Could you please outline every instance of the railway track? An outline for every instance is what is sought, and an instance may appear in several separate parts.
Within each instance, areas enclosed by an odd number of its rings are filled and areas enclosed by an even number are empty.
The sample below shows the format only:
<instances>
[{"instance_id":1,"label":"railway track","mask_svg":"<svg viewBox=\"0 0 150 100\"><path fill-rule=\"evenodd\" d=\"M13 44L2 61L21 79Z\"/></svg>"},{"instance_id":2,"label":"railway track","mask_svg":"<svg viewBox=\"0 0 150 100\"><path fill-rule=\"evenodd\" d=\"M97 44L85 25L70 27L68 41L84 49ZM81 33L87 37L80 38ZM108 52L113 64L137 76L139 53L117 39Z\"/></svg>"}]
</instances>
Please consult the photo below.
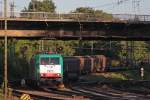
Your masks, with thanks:
<instances>
[{"instance_id":1,"label":"railway track","mask_svg":"<svg viewBox=\"0 0 150 100\"><path fill-rule=\"evenodd\" d=\"M71 87L69 90L54 90L49 88L46 90L52 93L58 94L62 94L67 96L71 96L77 98L75 97L79 98L77 97L82 98L82 100L85 100L83 99L87 100L99 99L103 100L107 98L100 96L93 97L96 95L94 95L85 93L81 91L75 90L74 91ZM78 98L77 100L79 100Z\"/></svg>"},{"instance_id":2,"label":"railway track","mask_svg":"<svg viewBox=\"0 0 150 100\"><path fill-rule=\"evenodd\" d=\"M139 81L135 81L131 80L132 81L126 80L128 81L123 81L107 82L96 82L96 81L92 83L93 82L83 82L73 85L72 88L73 90L82 92L88 94L93 95L95 100L96 98L94 97L100 97L107 98L107 100L150 100L150 81L142 81L144 80ZM128 87L130 88L127 88Z\"/></svg>"},{"instance_id":3,"label":"railway track","mask_svg":"<svg viewBox=\"0 0 150 100\"><path fill-rule=\"evenodd\" d=\"M78 99L85 100L90 100L88 98L84 98L84 97L80 95L75 95L73 92L72 95L68 95L65 91L65 93L56 93L56 91L54 91L55 89L50 88L52 89L46 88L42 88L39 90L27 90L21 89L13 90L13 95L19 97L21 97L22 94L26 94L30 95L31 99L34 100L80 100ZM60 91L59 89L58 91Z\"/></svg>"},{"instance_id":4,"label":"railway track","mask_svg":"<svg viewBox=\"0 0 150 100\"><path fill-rule=\"evenodd\" d=\"M138 89L134 91L125 87L138 86L140 89L140 84L142 88L143 87L146 87L144 88L150 89L149 84L150 86L150 81L127 81L109 82L98 82L94 81L96 82L80 82L73 84L72 82L67 88L61 89L51 88L47 86L48 87L43 87L37 90L28 89L24 90L13 90L13 94L19 97L23 94L29 94L33 100L71 100L150 100L150 94L149 96L150 90L148 91L141 90L137 91Z\"/></svg>"},{"instance_id":5,"label":"railway track","mask_svg":"<svg viewBox=\"0 0 150 100\"><path fill-rule=\"evenodd\" d=\"M150 81L125 81L111 82L113 83L109 82L106 82L102 83L101 81L101 83L94 81L96 82L83 82L71 85L69 88L69 90L54 90L50 88L46 88L48 89L46 90L52 93L61 94L69 96L73 95L84 96L82 97L87 98L93 100L150 100L150 94L149 96L146 92L140 93L134 92L130 90L126 90L126 91L119 89L118 89L115 87L113 85L121 82L125 82L124 84L120 84L121 86L118 85L118 88L119 88L123 85L125 84L130 85L128 84L133 85L133 84L137 85L140 85L145 86L146 84L150 84ZM143 92L140 90L139 90L139 91ZM104 85L101 85L102 84Z\"/></svg>"},{"instance_id":6,"label":"railway track","mask_svg":"<svg viewBox=\"0 0 150 100\"><path fill-rule=\"evenodd\" d=\"M59 99L54 97L48 96L44 96L34 93L32 93L28 91L14 90L13 93L13 95L19 98L22 96L20 95L26 94L30 95L30 96L32 100L47 100L51 99L56 100L61 100L63 99Z\"/></svg>"},{"instance_id":7,"label":"railway track","mask_svg":"<svg viewBox=\"0 0 150 100\"><path fill-rule=\"evenodd\" d=\"M84 86L80 87L73 87L74 90L83 92L87 94L91 94L95 96L95 97L99 97L97 98L93 98L98 100L100 96L107 99L108 100L149 100L150 98L149 96L143 95L132 93L120 91L118 91L108 88L110 89L106 88L104 89L96 87L94 87L90 88L86 86L82 87Z\"/></svg>"}]
</instances>

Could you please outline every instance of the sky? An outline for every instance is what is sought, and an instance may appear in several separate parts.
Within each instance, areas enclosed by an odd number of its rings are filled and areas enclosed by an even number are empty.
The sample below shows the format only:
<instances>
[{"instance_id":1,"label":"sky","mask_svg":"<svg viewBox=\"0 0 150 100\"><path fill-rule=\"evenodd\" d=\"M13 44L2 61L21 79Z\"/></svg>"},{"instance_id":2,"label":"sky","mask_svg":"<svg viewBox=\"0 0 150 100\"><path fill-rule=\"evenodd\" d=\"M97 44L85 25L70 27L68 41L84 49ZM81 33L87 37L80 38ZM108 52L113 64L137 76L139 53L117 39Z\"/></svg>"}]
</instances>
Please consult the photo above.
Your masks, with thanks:
<instances>
[{"instance_id":1,"label":"sky","mask_svg":"<svg viewBox=\"0 0 150 100\"><path fill-rule=\"evenodd\" d=\"M139 0L140 2L139 8L134 6L134 5L133 1L136 1L134 0L122 0L125 2L118 4L118 1L122 1L120 0L53 0L53 1L55 4L57 8L56 11L60 13L66 13L71 11L77 8L78 7L94 7L92 8L102 10L109 13L118 14L136 14L134 13L139 14L149 14L150 16L150 0ZM15 10L18 11L22 10L23 8L29 4L30 0L14 0L15 3L16 7ZM9 2L13 1L13 0L8 0ZM1 3L2 2L4 0L0 0ZM2 4L0 4L0 6L1 8L2 6ZM0 9L1 11L2 9L0 8Z\"/></svg>"}]
</instances>

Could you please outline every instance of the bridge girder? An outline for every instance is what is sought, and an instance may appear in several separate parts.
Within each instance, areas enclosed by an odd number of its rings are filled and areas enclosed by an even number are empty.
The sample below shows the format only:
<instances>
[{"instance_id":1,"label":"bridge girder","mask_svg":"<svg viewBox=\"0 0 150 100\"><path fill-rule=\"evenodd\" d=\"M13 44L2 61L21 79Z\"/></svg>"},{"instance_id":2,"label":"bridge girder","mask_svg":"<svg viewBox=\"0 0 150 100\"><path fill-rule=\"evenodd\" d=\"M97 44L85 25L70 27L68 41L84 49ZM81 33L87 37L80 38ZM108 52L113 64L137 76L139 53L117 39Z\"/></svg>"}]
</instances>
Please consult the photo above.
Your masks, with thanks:
<instances>
[{"instance_id":1,"label":"bridge girder","mask_svg":"<svg viewBox=\"0 0 150 100\"><path fill-rule=\"evenodd\" d=\"M8 37L21 38L39 38L52 39L73 40L81 39L86 40L113 40L111 39L118 40L149 40L150 38L150 23L145 23L141 22L139 23L119 22L87 22L61 21L41 21L21 20L8 20L8 29L7 33ZM2 19L0 22L0 37L3 37L4 35L4 22Z\"/></svg>"}]
</instances>

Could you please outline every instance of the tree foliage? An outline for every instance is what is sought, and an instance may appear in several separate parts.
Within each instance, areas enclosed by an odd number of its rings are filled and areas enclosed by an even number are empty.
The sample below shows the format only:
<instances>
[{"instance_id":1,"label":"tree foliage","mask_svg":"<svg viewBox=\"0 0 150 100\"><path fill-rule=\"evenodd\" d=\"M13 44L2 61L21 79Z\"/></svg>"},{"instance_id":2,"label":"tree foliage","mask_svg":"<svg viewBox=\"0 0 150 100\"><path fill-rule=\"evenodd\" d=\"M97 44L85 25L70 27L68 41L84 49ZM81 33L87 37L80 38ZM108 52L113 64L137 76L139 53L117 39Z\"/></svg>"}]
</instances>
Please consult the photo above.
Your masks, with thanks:
<instances>
[{"instance_id":1,"label":"tree foliage","mask_svg":"<svg viewBox=\"0 0 150 100\"><path fill-rule=\"evenodd\" d=\"M26 9L26 7L22 10L25 12L34 12L32 11L37 12L50 12L54 13L56 8L56 7L52 0L42 0L44 1L31 0L31 1Z\"/></svg>"},{"instance_id":2,"label":"tree foliage","mask_svg":"<svg viewBox=\"0 0 150 100\"><path fill-rule=\"evenodd\" d=\"M94 17L97 19L95 20L101 21L102 20L106 20L106 21L110 20L114 20L113 16L110 14L106 13L101 10L96 10L92 8L88 7L78 7L80 8L76 8L73 12L72 10L72 13L82 13L89 14ZM85 18L89 18L85 16L84 18L87 19Z\"/></svg>"}]
</instances>

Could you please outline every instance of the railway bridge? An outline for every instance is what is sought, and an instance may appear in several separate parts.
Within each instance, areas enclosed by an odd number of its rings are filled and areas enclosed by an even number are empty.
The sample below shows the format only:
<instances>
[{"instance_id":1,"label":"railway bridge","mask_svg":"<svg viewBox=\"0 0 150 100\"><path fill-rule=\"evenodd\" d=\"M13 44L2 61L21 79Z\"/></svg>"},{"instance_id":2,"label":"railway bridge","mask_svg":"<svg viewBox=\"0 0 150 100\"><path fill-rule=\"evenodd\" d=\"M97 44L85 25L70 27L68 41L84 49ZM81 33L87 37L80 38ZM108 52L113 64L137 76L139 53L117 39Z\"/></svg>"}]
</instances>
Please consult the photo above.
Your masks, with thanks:
<instances>
[{"instance_id":1,"label":"railway bridge","mask_svg":"<svg viewBox=\"0 0 150 100\"><path fill-rule=\"evenodd\" d=\"M75 40L81 39L84 40L113 40L149 40L150 38L150 15L131 15L123 14L125 15L113 14L114 20L104 20L96 18L89 14L55 14L39 13L41 12L35 13L29 13L21 12L23 13L16 14L7 18L8 28L7 34L9 38L27 38L34 39L38 38L51 39L57 39L66 40L64 39L70 40L68 39ZM3 38L4 36L4 19L2 16L0 19L0 37Z\"/></svg>"}]
</instances>

